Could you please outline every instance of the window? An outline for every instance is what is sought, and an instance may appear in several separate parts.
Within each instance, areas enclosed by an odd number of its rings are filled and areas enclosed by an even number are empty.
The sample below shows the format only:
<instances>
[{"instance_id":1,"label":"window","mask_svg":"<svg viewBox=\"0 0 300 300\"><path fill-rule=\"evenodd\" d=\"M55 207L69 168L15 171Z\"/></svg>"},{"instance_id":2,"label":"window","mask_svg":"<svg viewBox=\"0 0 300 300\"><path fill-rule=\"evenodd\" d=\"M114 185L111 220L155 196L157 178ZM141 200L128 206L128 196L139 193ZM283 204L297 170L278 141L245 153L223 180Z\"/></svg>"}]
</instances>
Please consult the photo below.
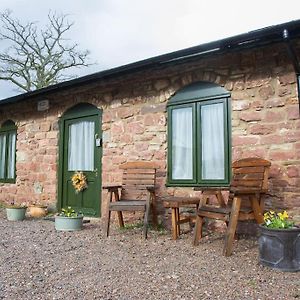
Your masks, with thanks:
<instances>
[{"instance_id":1,"label":"window","mask_svg":"<svg viewBox=\"0 0 300 300\"><path fill-rule=\"evenodd\" d=\"M16 150L16 128L15 124L11 121L6 121L0 128L0 182L11 182L11 183L15 182L15 160L16 154L15 156Z\"/></svg>"},{"instance_id":2,"label":"window","mask_svg":"<svg viewBox=\"0 0 300 300\"><path fill-rule=\"evenodd\" d=\"M213 83L205 82L196 82L178 91L168 102L168 186L213 186L228 185L230 180L230 163L231 149L230 140L231 133L230 122L230 94L223 88Z\"/></svg>"}]
</instances>

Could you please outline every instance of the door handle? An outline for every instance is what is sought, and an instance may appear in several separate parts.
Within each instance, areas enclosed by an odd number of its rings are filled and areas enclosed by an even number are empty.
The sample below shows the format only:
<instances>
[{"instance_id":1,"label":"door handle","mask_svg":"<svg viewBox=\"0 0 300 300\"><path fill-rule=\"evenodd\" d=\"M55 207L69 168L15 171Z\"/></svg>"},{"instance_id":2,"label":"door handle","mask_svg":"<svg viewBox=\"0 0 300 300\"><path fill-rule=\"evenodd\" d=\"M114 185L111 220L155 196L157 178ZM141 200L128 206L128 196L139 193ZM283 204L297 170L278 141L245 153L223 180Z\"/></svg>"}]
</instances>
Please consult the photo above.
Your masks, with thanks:
<instances>
[{"instance_id":1,"label":"door handle","mask_svg":"<svg viewBox=\"0 0 300 300\"><path fill-rule=\"evenodd\" d=\"M98 177L98 171L97 167L94 171L95 173L95 177Z\"/></svg>"}]
</instances>

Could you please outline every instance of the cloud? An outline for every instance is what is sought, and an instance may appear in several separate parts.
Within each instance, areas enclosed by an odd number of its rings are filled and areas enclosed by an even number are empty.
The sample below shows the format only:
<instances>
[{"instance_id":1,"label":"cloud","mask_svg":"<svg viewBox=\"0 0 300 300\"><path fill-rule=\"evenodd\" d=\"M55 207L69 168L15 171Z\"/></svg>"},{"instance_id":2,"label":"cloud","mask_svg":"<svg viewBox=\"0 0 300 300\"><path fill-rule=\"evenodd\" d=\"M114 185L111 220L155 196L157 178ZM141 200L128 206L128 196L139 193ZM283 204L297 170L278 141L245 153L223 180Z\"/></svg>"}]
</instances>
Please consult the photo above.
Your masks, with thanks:
<instances>
[{"instance_id":1,"label":"cloud","mask_svg":"<svg viewBox=\"0 0 300 300\"><path fill-rule=\"evenodd\" d=\"M300 1L288 0L284 2L253 0L247 3L235 0L220 1L186 0L100 0L91 0L87 1L79 0L54 0L50 1L30 0L1 0L0 11L8 8L13 10L15 16L24 21L33 20L40 21L41 25L46 21L49 10L66 13L75 23L69 34L69 38L77 42L81 49L90 49L92 60L99 62L97 66L93 66L89 69L77 70L79 75L97 71L181 49L245 32L267 26L289 21L299 18ZM0 88L0 99L6 97L7 91ZM16 92L11 91L11 96Z\"/></svg>"}]
</instances>

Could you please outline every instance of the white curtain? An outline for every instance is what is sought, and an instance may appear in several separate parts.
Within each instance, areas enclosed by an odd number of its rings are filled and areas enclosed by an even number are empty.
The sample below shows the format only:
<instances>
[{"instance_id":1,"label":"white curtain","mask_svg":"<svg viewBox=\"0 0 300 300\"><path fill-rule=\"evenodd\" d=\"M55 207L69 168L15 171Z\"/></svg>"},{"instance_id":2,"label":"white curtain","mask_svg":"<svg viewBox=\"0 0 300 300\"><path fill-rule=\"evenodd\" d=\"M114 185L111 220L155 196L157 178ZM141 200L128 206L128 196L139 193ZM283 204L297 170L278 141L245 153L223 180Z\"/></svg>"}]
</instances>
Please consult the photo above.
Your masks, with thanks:
<instances>
[{"instance_id":1,"label":"white curtain","mask_svg":"<svg viewBox=\"0 0 300 300\"><path fill-rule=\"evenodd\" d=\"M1 136L0 134L0 178L4 178L5 174L5 158L6 142L6 135L2 134Z\"/></svg>"},{"instance_id":2,"label":"white curtain","mask_svg":"<svg viewBox=\"0 0 300 300\"><path fill-rule=\"evenodd\" d=\"M193 139L192 116L192 107L186 107L188 108L173 109L172 112L172 179L193 179Z\"/></svg>"},{"instance_id":3,"label":"white curtain","mask_svg":"<svg viewBox=\"0 0 300 300\"><path fill-rule=\"evenodd\" d=\"M206 105L201 107L201 114L202 136L202 179L224 179L225 175L224 164L225 159L224 146L224 110L222 102L217 104Z\"/></svg>"},{"instance_id":4,"label":"white curtain","mask_svg":"<svg viewBox=\"0 0 300 300\"><path fill-rule=\"evenodd\" d=\"M7 169L7 178L12 179L10 178L14 178L15 172L15 161L16 143L16 133L9 133L8 138L8 153L7 162L8 160Z\"/></svg>"},{"instance_id":5,"label":"white curtain","mask_svg":"<svg viewBox=\"0 0 300 300\"><path fill-rule=\"evenodd\" d=\"M69 130L68 156L68 171L94 171L94 155L95 129L94 122L87 121L83 121L70 125Z\"/></svg>"}]
</instances>

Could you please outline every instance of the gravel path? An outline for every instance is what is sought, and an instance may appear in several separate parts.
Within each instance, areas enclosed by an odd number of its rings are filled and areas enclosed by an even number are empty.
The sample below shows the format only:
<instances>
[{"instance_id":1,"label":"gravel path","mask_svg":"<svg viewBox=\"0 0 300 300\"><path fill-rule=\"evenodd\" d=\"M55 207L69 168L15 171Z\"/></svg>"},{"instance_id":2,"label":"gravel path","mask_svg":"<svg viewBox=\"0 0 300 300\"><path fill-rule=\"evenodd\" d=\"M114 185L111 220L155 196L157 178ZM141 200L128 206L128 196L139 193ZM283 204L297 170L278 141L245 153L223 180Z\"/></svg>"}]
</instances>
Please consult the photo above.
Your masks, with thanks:
<instances>
[{"instance_id":1,"label":"gravel path","mask_svg":"<svg viewBox=\"0 0 300 300\"><path fill-rule=\"evenodd\" d=\"M192 233L182 235L179 240L173 242L169 233L165 234L150 231L148 241L142 239L141 229L121 230L112 227L110 238L105 238L102 222L93 220L84 226L84 230L77 232L67 233L55 231L53 222L44 220L26 220L22 222L7 222L4 212L0 210L0 299L10 299L14 300L25 299L135 299L300 299L300 273L284 273L258 265L257 241L252 239L242 239L235 243L234 254L227 259L221 255L223 243L222 236L212 235L202 241L198 247L191 247Z\"/></svg>"}]
</instances>

